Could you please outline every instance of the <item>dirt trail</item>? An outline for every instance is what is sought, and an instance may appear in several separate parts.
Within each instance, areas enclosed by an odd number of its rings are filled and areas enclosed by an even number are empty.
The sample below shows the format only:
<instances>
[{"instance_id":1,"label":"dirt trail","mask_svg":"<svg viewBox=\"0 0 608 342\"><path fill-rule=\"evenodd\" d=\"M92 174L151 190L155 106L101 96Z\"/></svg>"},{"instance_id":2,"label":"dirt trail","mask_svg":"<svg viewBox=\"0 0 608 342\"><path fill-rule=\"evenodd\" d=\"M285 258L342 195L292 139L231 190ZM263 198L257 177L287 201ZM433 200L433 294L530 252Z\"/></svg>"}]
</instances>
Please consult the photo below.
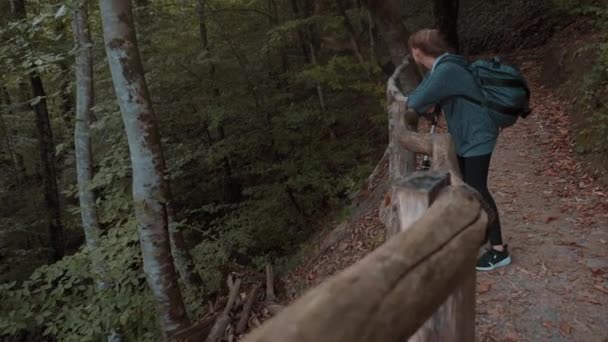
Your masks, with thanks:
<instances>
[{"instance_id":1,"label":"dirt trail","mask_svg":"<svg viewBox=\"0 0 608 342\"><path fill-rule=\"evenodd\" d=\"M511 266L494 272L478 274L477 323L478 339L485 341L608 341L608 195L585 173L574 158L570 142L565 105L556 98L553 93L538 83L542 50L532 50L519 57L523 69L529 77L533 90L534 115L502 133L492 164L490 185L500 210L505 240L509 243L514 262Z\"/></svg>"},{"instance_id":2,"label":"dirt trail","mask_svg":"<svg viewBox=\"0 0 608 342\"><path fill-rule=\"evenodd\" d=\"M513 258L513 265L488 273L478 273L477 286L477 312L476 325L478 341L562 341L601 342L608 341L608 194L584 170L573 156L566 106L554 94L539 83L542 48L519 54L517 60L530 79L533 95L534 114L502 133L492 162L490 186L500 210L504 238L509 245ZM352 225L351 235L311 265L301 267L287 279L287 288L291 297L299 295L304 288L316 285L327 277L355 262L381 243L384 229L377 217L377 210L373 209Z\"/></svg>"}]
</instances>

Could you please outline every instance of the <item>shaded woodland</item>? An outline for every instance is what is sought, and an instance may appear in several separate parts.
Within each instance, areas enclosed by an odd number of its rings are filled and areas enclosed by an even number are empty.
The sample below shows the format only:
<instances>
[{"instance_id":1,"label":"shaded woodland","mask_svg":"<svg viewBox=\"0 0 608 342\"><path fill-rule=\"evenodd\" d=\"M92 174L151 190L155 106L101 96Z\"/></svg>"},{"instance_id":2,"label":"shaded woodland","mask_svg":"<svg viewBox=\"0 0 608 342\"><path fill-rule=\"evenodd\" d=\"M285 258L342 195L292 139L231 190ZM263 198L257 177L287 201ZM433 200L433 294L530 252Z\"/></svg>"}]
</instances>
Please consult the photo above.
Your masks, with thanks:
<instances>
[{"instance_id":1,"label":"shaded woodland","mask_svg":"<svg viewBox=\"0 0 608 342\"><path fill-rule=\"evenodd\" d=\"M99 0L2 0L0 8L0 248L0 341L161 340L201 319L213 307L220 319L228 292L250 292L253 297L273 265L275 274L288 270L297 262L299 247L332 220L350 215L352 201L385 153L389 137L385 83L405 54L407 32L430 25L444 30L449 39L465 56L541 45L561 26L580 17L591 18L599 31L608 28L608 11L602 1L462 1L232 0ZM608 78L608 48L604 42L590 67L583 92L585 100L600 109L587 119L594 124L580 130L580 149L604 154L608 146L608 112L602 86ZM266 305L278 305L273 292L266 289ZM242 333L247 329L247 322L234 327Z\"/></svg>"}]
</instances>

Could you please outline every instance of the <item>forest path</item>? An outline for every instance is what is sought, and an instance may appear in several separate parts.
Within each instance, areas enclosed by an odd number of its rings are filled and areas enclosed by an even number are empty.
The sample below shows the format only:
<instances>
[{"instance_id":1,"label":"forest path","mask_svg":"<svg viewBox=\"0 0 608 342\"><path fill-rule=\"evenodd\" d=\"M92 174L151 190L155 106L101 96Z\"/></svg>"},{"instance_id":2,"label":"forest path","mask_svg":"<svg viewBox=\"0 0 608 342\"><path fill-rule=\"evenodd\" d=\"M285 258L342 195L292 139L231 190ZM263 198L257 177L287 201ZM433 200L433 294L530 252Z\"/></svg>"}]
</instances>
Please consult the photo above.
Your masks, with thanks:
<instances>
[{"instance_id":1,"label":"forest path","mask_svg":"<svg viewBox=\"0 0 608 342\"><path fill-rule=\"evenodd\" d=\"M500 211L504 237L510 248L514 262L508 267L487 273L478 273L477 286L477 332L479 341L608 341L608 195L585 172L574 156L569 122L564 103L550 90L540 84L543 49L528 50L516 58L529 79L532 90L534 112L531 117L504 131L500 138L491 166L490 185Z\"/></svg>"},{"instance_id":2,"label":"forest path","mask_svg":"<svg viewBox=\"0 0 608 342\"><path fill-rule=\"evenodd\" d=\"M565 104L551 91L540 84L542 49L526 51L517 55L518 63L529 78L532 90L534 114L502 133L491 165L490 188L499 207L505 241L509 244L514 262L509 266L489 273L478 273L477 286L477 312L476 325L478 341L561 341L608 342L608 195L584 170L574 157L570 128ZM377 205L366 205L367 210L349 225L349 235L316 260L300 267L285 279L289 297L294 298L303 291L357 261L382 242L384 229L378 218Z\"/></svg>"}]
</instances>

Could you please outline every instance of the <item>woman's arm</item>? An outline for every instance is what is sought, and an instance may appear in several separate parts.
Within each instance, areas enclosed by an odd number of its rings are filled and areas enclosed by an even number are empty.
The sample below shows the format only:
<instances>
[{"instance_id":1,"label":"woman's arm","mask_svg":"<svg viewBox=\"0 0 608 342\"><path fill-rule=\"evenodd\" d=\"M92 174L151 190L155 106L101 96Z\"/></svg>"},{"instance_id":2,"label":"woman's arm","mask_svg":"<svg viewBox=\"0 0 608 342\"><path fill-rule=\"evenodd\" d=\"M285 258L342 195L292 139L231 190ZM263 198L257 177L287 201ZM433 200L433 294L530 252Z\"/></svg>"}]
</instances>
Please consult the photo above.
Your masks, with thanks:
<instances>
[{"instance_id":1,"label":"woman's arm","mask_svg":"<svg viewBox=\"0 0 608 342\"><path fill-rule=\"evenodd\" d=\"M459 79L460 73L459 66L452 66L446 63L439 66L430 74L424 80L413 92L409 94L408 99L407 106L419 113L424 113L433 110L433 107L448 98L459 94L458 84L453 81Z\"/></svg>"}]
</instances>

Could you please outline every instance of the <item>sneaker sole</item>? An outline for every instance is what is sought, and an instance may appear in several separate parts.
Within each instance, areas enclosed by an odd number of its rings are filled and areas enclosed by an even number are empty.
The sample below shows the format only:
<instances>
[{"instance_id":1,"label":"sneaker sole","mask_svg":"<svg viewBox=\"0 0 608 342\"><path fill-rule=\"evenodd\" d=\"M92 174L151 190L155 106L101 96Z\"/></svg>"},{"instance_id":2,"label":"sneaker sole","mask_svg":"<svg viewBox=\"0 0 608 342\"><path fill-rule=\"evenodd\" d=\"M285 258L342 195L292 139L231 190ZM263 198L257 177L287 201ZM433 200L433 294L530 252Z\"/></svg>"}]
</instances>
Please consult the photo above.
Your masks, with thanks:
<instances>
[{"instance_id":1,"label":"sneaker sole","mask_svg":"<svg viewBox=\"0 0 608 342\"><path fill-rule=\"evenodd\" d=\"M487 267L480 267L478 266L477 265L476 270L481 271L488 271L495 270L495 269L509 265L511 262L512 261L510 256L509 256L498 263L494 265Z\"/></svg>"}]
</instances>

